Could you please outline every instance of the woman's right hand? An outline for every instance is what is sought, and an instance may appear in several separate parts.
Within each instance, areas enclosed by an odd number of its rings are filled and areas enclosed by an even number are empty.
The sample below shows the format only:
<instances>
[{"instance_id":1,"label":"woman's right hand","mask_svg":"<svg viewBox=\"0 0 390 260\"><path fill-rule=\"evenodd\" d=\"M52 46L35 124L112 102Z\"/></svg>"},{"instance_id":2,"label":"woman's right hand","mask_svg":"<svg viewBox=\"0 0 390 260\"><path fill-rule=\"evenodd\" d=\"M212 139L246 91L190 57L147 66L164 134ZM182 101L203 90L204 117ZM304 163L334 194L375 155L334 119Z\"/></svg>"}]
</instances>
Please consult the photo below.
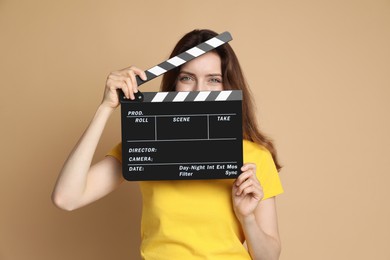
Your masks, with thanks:
<instances>
[{"instance_id":1,"label":"woman's right hand","mask_svg":"<svg viewBox=\"0 0 390 260\"><path fill-rule=\"evenodd\" d=\"M119 98L117 90L121 90L124 94L127 99L135 100L134 93L138 93L138 87L136 79L137 74L141 79L145 81L147 79L146 75L144 71L134 66L130 66L130 67L120 70L112 72L108 75L105 87L104 96L103 95L102 105L106 105L111 108L115 108L119 106Z\"/></svg>"}]
</instances>

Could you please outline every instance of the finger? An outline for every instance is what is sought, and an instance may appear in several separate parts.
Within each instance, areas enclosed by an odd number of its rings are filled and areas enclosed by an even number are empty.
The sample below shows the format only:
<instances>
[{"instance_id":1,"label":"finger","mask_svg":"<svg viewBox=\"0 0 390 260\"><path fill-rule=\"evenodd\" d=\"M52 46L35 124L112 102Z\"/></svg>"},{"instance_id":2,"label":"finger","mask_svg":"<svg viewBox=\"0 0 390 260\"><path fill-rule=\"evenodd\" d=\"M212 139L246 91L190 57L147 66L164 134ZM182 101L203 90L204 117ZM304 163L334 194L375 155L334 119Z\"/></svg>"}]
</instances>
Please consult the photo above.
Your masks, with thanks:
<instances>
[{"instance_id":1,"label":"finger","mask_svg":"<svg viewBox=\"0 0 390 260\"><path fill-rule=\"evenodd\" d=\"M111 74L107 77L107 81L106 85L111 88L114 81L116 85L119 82L125 81L125 77L120 75Z\"/></svg>"},{"instance_id":2,"label":"finger","mask_svg":"<svg viewBox=\"0 0 390 260\"><path fill-rule=\"evenodd\" d=\"M261 190L257 189L253 186L250 186L243 190L242 195L243 196L251 196L255 199L257 200L261 200L262 196L262 194Z\"/></svg>"},{"instance_id":3,"label":"finger","mask_svg":"<svg viewBox=\"0 0 390 260\"><path fill-rule=\"evenodd\" d=\"M136 75L134 71L132 70L130 70L129 73L130 73L130 77L132 85L132 90L135 94L136 93L138 92L138 86L136 78Z\"/></svg>"},{"instance_id":4,"label":"finger","mask_svg":"<svg viewBox=\"0 0 390 260\"><path fill-rule=\"evenodd\" d=\"M254 174L253 170L248 170L240 174L236 181L236 185L239 186L249 178L252 178L250 177L255 176L255 172Z\"/></svg>"},{"instance_id":5,"label":"finger","mask_svg":"<svg viewBox=\"0 0 390 260\"><path fill-rule=\"evenodd\" d=\"M108 79L115 80L122 80L123 78L123 76L118 74L111 73L108 77Z\"/></svg>"},{"instance_id":6,"label":"finger","mask_svg":"<svg viewBox=\"0 0 390 260\"><path fill-rule=\"evenodd\" d=\"M123 80L114 80L109 83L109 89L113 91L116 91L117 89L121 89L127 99L128 98L130 97L130 94L128 90L127 85Z\"/></svg>"},{"instance_id":7,"label":"finger","mask_svg":"<svg viewBox=\"0 0 390 260\"><path fill-rule=\"evenodd\" d=\"M242 197L250 196L257 200L261 200L263 197L263 192L261 188L256 187L253 185L251 185L242 190L243 191L239 194L241 195L237 195L235 196Z\"/></svg>"},{"instance_id":8,"label":"finger","mask_svg":"<svg viewBox=\"0 0 390 260\"><path fill-rule=\"evenodd\" d=\"M235 194L236 194L236 193L238 189L238 185L237 187L236 182L234 182L232 188L232 193Z\"/></svg>"},{"instance_id":9,"label":"finger","mask_svg":"<svg viewBox=\"0 0 390 260\"><path fill-rule=\"evenodd\" d=\"M247 179L247 180L237 187L236 194L237 196L241 195L243 191L247 188L251 186L253 186L253 181L251 179Z\"/></svg>"},{"instance_id":10,"label":"finger","mask_svg":"<svg viewBox=\"0 0 390 260\"><path fill-rule=\"evenodd\" d=\"M147 77L145 71L143 71L143 70L133 66L131 68L134 72L137 75L144 81L148 80L147 79Z\"/></svg>"},{"instance_id":11,"label":"finger","mask_svg":"<svg viewBox=\"0 0 390 260\"><path fill-rule=\"evenodd\" d=\"M260 183L257 178L249 178L239 186L237 186L236 192L238 195L242 193L242 191L248 187L252 186L257 189L262 190L262 185L261 187Z\"/></svg>"},{"instance_id":12,"label":"finger","mask_svg":"<svg viewBox=\"0 0 390 260\"><path fill-rule=\"evenodd\" d=\"M123 80L122 78L116 79L115 79L112 77L111 77L107 79L106 86L109 90L113 90L120 89L122 88Z\"/></svg>"},{"instance_id":13,"label":"finger","mask_svg":"<svg viewBox=\"0 0 390 260\"><path fill-rule=\"evenodd\" d=\"M255 172L256 170L256 164L252 163L246 163L241 167L241 171L244 172L248 170L253 169Z\"/></svg>"},{"instance_id":14,"label":"finger","mask_svg":"<svg viewBox=\"0 0 390 260\"><path fill-rule=\"evenodd\" d=\"M107 87L110 91L115 91L119 89L121 89L123 92L126 98L129 98L129 94L125 80L125 78L121 76L120 77L114 76L110 76L106 83Z\"/></svg>"},{"instance_id":15,"label":"finger","mask_svg":"<svg viewBox=\"0 0 390 260\"><path fill-rule=\"evenodd\" d=\"M136 99L135 98L133 91L133 84L131 80L131 78L127 77L126 76L125 81L127 90L129 94L129 98L132 100Z\"/></svg>"}]
</instances>

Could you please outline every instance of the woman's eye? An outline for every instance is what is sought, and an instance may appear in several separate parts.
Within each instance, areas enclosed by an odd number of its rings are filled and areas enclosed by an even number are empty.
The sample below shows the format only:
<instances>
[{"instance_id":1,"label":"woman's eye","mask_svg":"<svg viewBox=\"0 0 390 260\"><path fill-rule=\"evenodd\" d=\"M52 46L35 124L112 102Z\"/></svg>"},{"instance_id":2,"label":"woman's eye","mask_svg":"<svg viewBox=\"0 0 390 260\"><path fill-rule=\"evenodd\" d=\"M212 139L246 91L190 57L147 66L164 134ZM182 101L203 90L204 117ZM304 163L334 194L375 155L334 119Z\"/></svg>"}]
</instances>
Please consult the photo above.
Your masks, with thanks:
<instances>
[{"instance_id":1,"label":"woman's eye","mask_svg":"<svg viewBox=\"0 0 390 260\"><path fill-rule=\"evenodd\" d=\"M182 76L181 78L180 76L180 81L188 81L192 80L192 78L188 76Z\"/></svg>"},{"instance_id":2,"label":"woman's eye","mask_svg":"<svg viewBox=\"0 0 390 260\"><path fill-rule=\"evenodd\" d=\"M216 84L222 83L222 80L218 78L211 78L210 81L211 83Z\"/></svg>"}]
</instances>

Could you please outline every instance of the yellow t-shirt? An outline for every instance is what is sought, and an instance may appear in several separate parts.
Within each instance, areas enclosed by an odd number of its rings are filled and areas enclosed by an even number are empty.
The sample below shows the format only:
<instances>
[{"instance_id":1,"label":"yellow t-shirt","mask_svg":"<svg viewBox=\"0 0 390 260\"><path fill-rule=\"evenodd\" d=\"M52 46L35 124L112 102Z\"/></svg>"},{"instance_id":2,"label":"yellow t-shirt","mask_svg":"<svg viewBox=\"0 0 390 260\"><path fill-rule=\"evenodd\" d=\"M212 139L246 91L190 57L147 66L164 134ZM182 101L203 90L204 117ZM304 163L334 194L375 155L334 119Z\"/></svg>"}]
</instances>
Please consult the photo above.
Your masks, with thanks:
<instances>
[{"instance_id":1,"label":"yellow t-shirt","mask_svg":"<svg viewBox=\"0 0 390 260\"><path fill-rule=\"evenodd\" d=\"M166 181L145 181L139 182L143 199L143 208L141 228L141 256L147 260L202 259L224 260L233 259L251 259L249 254L242 244L245 238L239 222L235 216L232 205L231 194L233 179L223 179L219 180L188 180ZM255 163L257 167L257 176L263 188L264 196L263 200L283 193L283 189L273 160L269 151L252 142L244 140L243 147L244 163L248 162ZM121 160L121 143L107 154Z\"/></svg>"}]
</instances>

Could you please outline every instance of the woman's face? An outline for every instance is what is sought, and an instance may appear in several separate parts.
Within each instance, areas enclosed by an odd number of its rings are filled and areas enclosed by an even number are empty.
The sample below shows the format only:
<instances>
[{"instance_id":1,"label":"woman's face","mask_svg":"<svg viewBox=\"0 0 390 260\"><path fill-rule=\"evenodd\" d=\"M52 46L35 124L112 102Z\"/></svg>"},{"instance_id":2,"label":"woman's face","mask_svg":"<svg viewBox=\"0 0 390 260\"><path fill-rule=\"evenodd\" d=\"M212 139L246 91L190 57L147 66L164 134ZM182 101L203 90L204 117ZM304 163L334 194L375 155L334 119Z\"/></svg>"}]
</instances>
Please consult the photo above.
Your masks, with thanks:
<instances>
[{"instance_id":1,"label":"woman's face","mask_svg":"<svg viewBox=\"0 0 390 260\"><path fill-rule=\"evenodd\" d=\"M176 87L176 91L219 91L223 90L222 74L221 69L221 59L217 54L213 52L209 52L198 57L190 61L182 66L177 80Z\"/></svg>"}]
</instances>

